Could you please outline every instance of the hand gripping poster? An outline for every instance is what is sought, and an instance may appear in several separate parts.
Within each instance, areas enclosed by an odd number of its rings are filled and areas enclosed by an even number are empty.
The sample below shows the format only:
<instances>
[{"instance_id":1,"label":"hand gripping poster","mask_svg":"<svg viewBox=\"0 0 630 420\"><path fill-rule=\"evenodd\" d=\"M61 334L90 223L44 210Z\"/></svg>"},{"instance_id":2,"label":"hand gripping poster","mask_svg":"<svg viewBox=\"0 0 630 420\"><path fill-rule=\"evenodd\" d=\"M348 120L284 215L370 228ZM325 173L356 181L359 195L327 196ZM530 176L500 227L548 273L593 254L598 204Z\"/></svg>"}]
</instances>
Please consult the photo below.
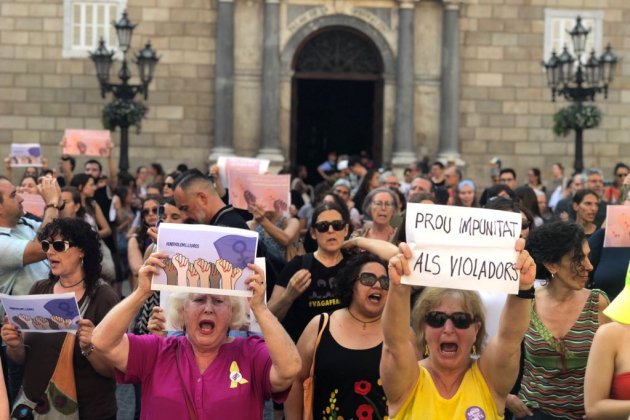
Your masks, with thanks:
<instances>
[{"instance_id":1,"label":"hand gripping poster","mask_svg":"<svg viewBox=\"0 0 630 420\"><path fill-rule=\"evenodd\" d=\"M216 294L251 297L252 293L245 287L245 281L253 272L247 267L248 263L253 264L256 254L258 233L248 230L216 226L161 223L159 227L158 238L158 251L166 253L169 257L159 275L153 275L152 290L160 290Z\"/></svg>"},{"instance_id":2,"label":"hand gripping poster","mask_svg":"<svg viewBox=\"0 0 630 420\"><path fill-rule=\"evenodd\" d=\"M62 294L51 294L16 296L0 294L0 299L7 315L9 322L17 325L20 330L24 331L49 333L52 332L69 332L76 333L78 327L77 323L80 319L80 313L74 293L64 293Z\"/></svg>"}]
</instances>

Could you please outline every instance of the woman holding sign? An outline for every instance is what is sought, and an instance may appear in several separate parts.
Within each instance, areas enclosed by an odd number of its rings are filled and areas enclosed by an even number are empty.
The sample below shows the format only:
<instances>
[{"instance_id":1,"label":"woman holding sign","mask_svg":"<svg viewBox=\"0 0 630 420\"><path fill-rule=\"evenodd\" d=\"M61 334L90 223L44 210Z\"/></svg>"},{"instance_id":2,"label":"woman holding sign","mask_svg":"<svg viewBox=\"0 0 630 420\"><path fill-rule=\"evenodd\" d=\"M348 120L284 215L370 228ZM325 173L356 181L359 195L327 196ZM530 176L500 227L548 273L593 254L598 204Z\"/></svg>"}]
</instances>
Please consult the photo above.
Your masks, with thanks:
<instances>
[{"instance_id":1,"label":"woman holding sign","mask_svg":"<svg viewBox=\"0 0 630 420\"><path fill-rule=\"evenodd\" d=\"M40 418L60 418L61 414L77 416L82 419L114 419L116 415L115 383L112 370L100 356L94 353L91 338L94 327L118 301L116 293L100 278L102 257L98 236L85 221L75 218L63 218L52 221L37 235L50 265L50 278L34 283L30 294L58 294L71 292L75 294L81 315L76 336L71 333L21 333L14 323L5 323L2 328L2 339L6 343L8 357L24 366L23 392L19 395L13 410L13 418L27 419L34 415ZM66 320L60 315L54 315L49 318L35 319L31 322L44 322L52 329L66 328ZM26 321L18 318L17 323Z\"/></svg>"},{"instance_id":2,"label":"woman holding sign","mask_svg":"<svg viewBox=\"0 0 630 420\"><path fill-rule=\"evenodd\" d=\"M410 286L401 284L401 275L410 275L411 251L406 243L401 243L399 254L390 259L388 269L390 281L390 288L382 319L384 338L380 369L382 382L389 404L390 419L500 419L504 410L506 398L518 375L521 342L528 325L536 266L528 252L523 250L525 241L519 238L514 249L520 253L514 267L520 271L519 295L510 295L503 311L498 333L483 351L485 318L480 299L476 292L451 289L426 288L415 305L412 324L425 357L421 362L417 361L415 349L408 337ZM482 354L477 360L471 358L475 354Z\"/></svg>"},{"instance_id":3,"label":"woman holding sign","mask_svg":"<svg viewBox=\"0 0 630 420\"><path fill-rule=\"evenodd\" d=\"M608 298L600 289L589 290L585 288L592 266L588 258L590 250L582 228L575 223L553 222L535 229L528 238L527 247L537 263L539 278L547 281L543 287L537 288L530 312L531 321L525 335L524 372L518 397L510 396L508 407L517 417L582 419L585 414L583 396L584 376L588 356L593 338L599 326L608 320L602 312L608 305Z\"/></svg>"},{"instance_id":4,"label":"woman holding sign","mask_svg":"<svg viewBox=\"0 0 630 420\"><path fill-rule=\"evenodd\" d=\"M244 311L242 301L224 295L190 294L184 302L181 314L185 335L167 338L154 335L138 336L126 333L130 323L146 299L152 295L151 280L165 265L166 254L153 253L139 271L139 284L137 289L110 312L95 330L92 341L98 352L104 355L117 370L118 380L128 383L140 383L142 390L142 419L182 418L197 419L262 419L264 399L284 400L301 365L299 355L293 342L264 302L265 286L263 270L252 264L248 266L256 272L245 281L253 296L249 304L266 339L256 336L244 338L227 337L228 330L242 322Z\"/></svg>"}]
</instances>

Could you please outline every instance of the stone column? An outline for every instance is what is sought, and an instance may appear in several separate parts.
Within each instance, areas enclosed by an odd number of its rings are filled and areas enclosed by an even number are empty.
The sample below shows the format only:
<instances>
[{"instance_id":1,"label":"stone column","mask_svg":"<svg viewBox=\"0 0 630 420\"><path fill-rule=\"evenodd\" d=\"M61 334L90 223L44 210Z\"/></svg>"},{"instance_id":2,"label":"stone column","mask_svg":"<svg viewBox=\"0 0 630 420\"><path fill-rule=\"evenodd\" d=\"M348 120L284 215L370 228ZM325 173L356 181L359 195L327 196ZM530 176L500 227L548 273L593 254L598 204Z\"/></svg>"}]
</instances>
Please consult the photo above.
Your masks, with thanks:
<instances>
[{"instance_id":1,"label":"stone column","mask_svg":"<svg viewBox=\"0 0 630 420\"><path fill-rule=\"evenodd\" d=\"M214 117L214 143L208 161L214 162L221 156L234 154L233 140L234 64L234 5L233 0L219 0L217 11L217 25L215 67Z\"/></svg>"},{"instance_id":2,"label":"stone column","mask_svg":"<svg viewBox=\"0 0 630 420\"><path fill-rule=\"evenodd\" d=\"M413 24L414 18L414 3L408 0L401 0L399 7L398 39L396 95L396 116L392 162L395 167L406 166L415 161L415 154L413 150L414 130L414 40L414 28Z\"/></svg>"},{"instance_id":3,"label":"stone column","mask_svg":"<svg viewBox=\"0 0 630 420\"><path fill-rule=\"evenodd\" d=\"M261 129L262 133L261 146L257 157L270 160L275 163L281 164L285 159L280 148L279 133L280 103L279 91L280 67L279 35L280 31L279 20L279 0L265 0L264 11L263 46L263 57L262 80Z\"/></svg>"},{"instance_id":4,"label":"stone column","mask_svg":"<svg viewBox=\"0 0 630 420\"><path fill-rule=\"evenodd\" d=\"M446 2L444 7L442 37L441 83L440 104L440 129L438 155L439 160L455 160L458 165L464 164L460 159L459 138L459 80L460 74L459 51L459 2Z\"/></svg>"}]
</instances>

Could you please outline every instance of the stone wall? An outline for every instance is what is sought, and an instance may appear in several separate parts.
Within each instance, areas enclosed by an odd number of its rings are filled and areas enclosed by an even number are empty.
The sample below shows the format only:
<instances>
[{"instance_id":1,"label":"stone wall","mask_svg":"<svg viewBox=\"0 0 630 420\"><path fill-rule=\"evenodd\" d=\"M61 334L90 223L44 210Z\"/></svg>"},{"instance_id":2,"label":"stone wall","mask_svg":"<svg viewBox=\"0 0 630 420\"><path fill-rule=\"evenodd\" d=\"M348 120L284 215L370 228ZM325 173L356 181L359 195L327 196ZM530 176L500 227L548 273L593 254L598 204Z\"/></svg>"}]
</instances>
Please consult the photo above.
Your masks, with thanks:
<instances>
[{"instance_id":1,"label":"stone wall","mask_svg":"<svg viewBox=\"0 0 630 420\"><path fill-rule=\"evenodd\" d=\"M480 0L461 6L461 70L460 133L462 157L467 163L466 174L486 184L489 178L488 160L494 155L502 158L504 166L516 168L519 182L526 183L528 167L541 167L543 178L549 178L551 165L558 160L571 172L573 165L574 135L572 131L567 137L556 137L552 131L554 113L569 103L561 97L553 104L541 63L543 56L545 7L574 10L600 10L604 12L603 33L603 44L611 43L616 54L620 57L627 56L630 46L630 2L623 0L561 0L549 1L503 0ZM595 101L605 115L600 128L584 131L584 167L595 166L603 168L607 179L611 179L613 165L620 160L630 161L630 144L626 132L630 124L630 68L622 61L615 80L610 88L608 101L599 94Z\"/></svg>"},{"instance_id":2,"label":"stone wall","mask_svg":"<svg viewBox=\"0 0 630 420\"><path fill-rule=\"evenodd\" d=\"M100 114L106 100L101 99L93 63L87 58L62 58L63 20L63 0L36 2L25 0L3 0L0 4L0 155L7 156L11 142L41 142L44 154L55 164L60 152L58 146L65 128L82 128L101 129ZM132 39L132 51L138 51L149 39L161 58L157 66L154 80L151 84L148 102L149 111L140 134L130 130L130 168L154 161L162 162L166 170L173 169L180 162L201 166L205 163L212 140L212 120L215 48L214 40L215 24L215 4L210 0L128 0L129 19L138 24ZM116 75L120 62L115 62L112 69L112 80L117 81ZM131 64L132 73L137 74L135 65ZM117 132L113 142L119 142Z\"/></svg>"}]
</instances>

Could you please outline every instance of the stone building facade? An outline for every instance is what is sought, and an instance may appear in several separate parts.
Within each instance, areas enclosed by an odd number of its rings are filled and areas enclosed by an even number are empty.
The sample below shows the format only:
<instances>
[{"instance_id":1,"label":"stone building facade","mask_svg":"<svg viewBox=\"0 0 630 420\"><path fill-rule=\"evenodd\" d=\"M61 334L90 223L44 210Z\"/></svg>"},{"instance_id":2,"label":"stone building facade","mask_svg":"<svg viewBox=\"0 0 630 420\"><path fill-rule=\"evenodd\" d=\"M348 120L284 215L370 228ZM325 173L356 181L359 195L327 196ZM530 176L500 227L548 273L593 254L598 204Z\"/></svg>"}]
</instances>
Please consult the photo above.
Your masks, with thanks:
<instances>
[{"instance_id":1,"label":"stone building facade","mask_svg":"<svg viewBox=\"0 0 630 420\"><path fill-rule=\"evenodd\" d=\"M539 166L545 175L556 160L571 168L573 159L573 136L557 138L552 132L552 114L567 103L562 99L553 104L541 65L554 30L554 16L592 15L597 32L594 46L600 54L608 42L622 59L630 50L630 3L625 0L133 0L5 0L0 3L0 153L7 154L10 142L40 142L48 159L56 161L64 128L101 128L100 113L103 105L93 67L84 50L72 46L80 29L76 21L87 18L89 7L113 7L109 13L127 8L130 19L139 24L134 33L131 50L139 50L148 39L161 56L147 102L150 110L139 134L131 133L130 166L158 161L171 170L181 161L198 167L224 153L267 157L277 162L317 163L329 149L350 152L366 150L382 163L398 166L424 156L458 159L467 175L485 184L490 156L500 156L505 166L515 167L523 182L528 167ZM615 162L630 156L626 133L630 123L630 69L622 62L606 102L600 95L597 102L605 116L601 127L585 132L585 166L600 166L609 173Z\"/></svg>"}]
</instances>

